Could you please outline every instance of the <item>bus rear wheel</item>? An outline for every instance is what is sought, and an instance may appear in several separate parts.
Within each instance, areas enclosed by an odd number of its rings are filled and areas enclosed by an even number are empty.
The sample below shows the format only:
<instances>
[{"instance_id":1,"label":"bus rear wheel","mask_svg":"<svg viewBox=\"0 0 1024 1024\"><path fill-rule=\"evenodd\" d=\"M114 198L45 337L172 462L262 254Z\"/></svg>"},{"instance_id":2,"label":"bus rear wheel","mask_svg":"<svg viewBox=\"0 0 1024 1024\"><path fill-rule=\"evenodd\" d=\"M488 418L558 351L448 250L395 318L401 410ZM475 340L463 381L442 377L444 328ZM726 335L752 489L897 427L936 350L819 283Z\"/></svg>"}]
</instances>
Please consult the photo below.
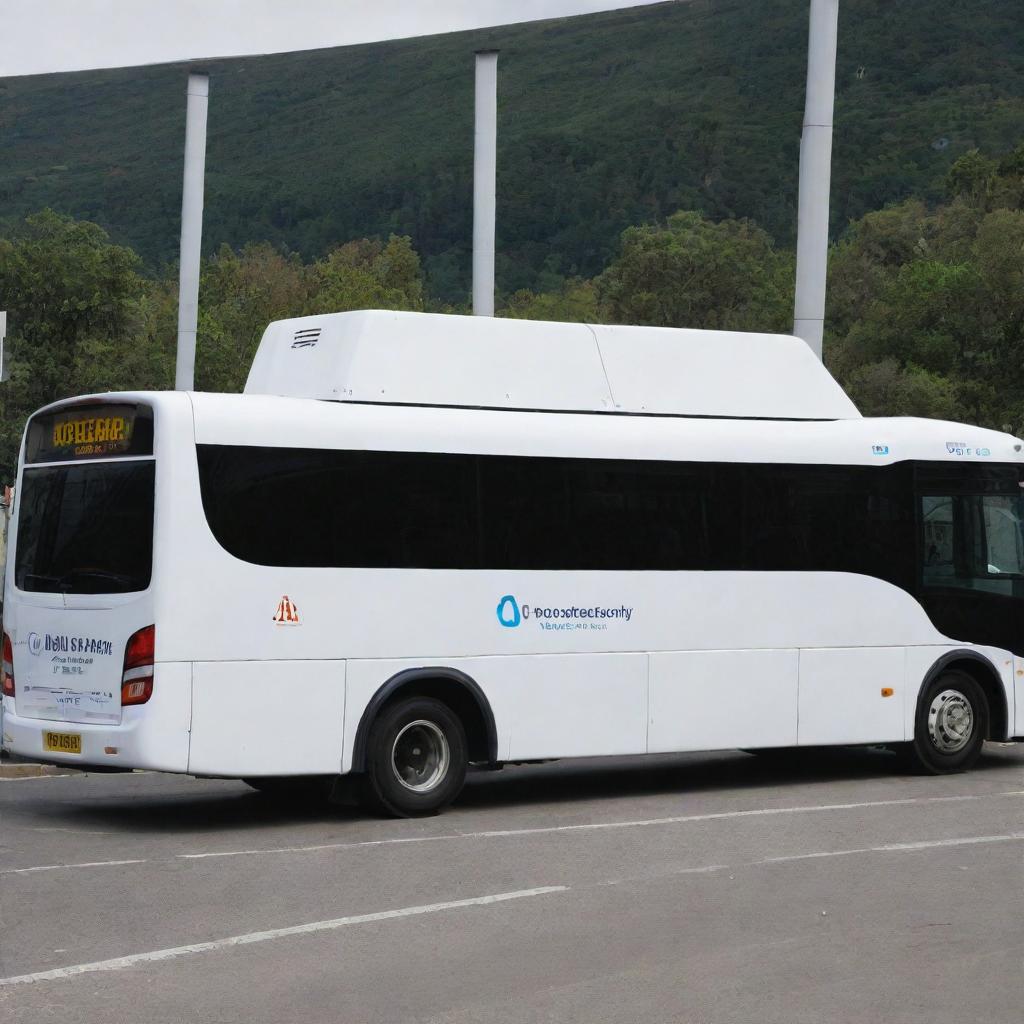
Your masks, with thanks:
<instances>
[{"instance_id":1,"label":"bus rear wheel","mask_svg":"<svg viewBox=\"0 0 1024 1024\"><path fill-rule=\"evenodd\" d=\"M394 702L384 709L374 722L368 738L366 771L362 787L363 802L375 809L397 817L410 817L434 814L457 797L464 784L467 768L467 743L462 723L447 705L433 698L415 697Z\"/></svg>"},{"instance_id":2,"label":"bus rear wheel","mask_svg":"<svg viewBox=\"0 0 1024 1024\"><path fill-rule=\"evenodd\" d=\"M914 738L909 749L914 766L927 774L943 774L967 770L978 760L988 728L988 706L982 689L974 678L962 670L952 669L943 672L926 687L919 702L915 723Z\"/></svg>"}]
</instances>

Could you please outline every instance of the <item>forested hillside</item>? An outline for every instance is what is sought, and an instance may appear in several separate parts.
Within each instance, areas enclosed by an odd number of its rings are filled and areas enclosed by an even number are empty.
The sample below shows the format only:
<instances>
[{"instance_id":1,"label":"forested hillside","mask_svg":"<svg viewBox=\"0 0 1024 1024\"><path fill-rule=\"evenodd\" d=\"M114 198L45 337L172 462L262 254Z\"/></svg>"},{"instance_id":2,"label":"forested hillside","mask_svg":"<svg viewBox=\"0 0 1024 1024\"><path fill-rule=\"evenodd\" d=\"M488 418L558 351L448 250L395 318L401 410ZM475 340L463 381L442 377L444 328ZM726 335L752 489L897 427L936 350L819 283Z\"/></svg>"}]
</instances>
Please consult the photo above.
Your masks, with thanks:
<instances>
[{"instance_id":1,"label":"forested hillside","mask_svg":"<svg viewBox=\"0 0 1024 1024\"><path fill-rule=\"evenodd\" d=\"M831 251L825 360L866 415L935 415L1024 433L1024 149L1023 145L997 161L973 150L956 161L945 180L943 201L930 206L915 198L868 214L853 224ZM41 405L66 395L131 388L168 388L173 382L177 282L172 271L154 278L141 273L141 259L129 249L112 243L101 227L43 210L0 238L0 297L10 312L9 381L0 387L0 481L10 479L24 418ZM546 291L519 290L501 301L499 316L786 332L792 323L793 255L749 219L712 220L684 209L657 223L627 227L608 266L595 278L574 278ZM364 239L347 242L313 262L257 242L235 251L226 245L203 263L195 382L200 390L237 391L242 387L263 329L271 319L358 308L443 309L448 307L425 287L421 261L408 236L391 236L387 241Z\"/></svg>"},{"instance_id":2,"label":"forested hillside","mask_svg":"<svg viewBox=\"0 0 1024 1024\"><path fill-rule=\"evenodd\" d=\"M500 46L499 281L501 291L556 289L565 278L595 276L615 255L621 230L687 209L714 219L752 217L783 248L792 245L806 47L807 0L694 0L609 14L484 32L213 64L204 246L207 252L260 240L312 260L353 238L408 235L422 258L429 292L448 301L462 301L469 286L473 48ZM874 209L913 196L934 204L953 160L975 147L998 157L1024 136L1024 10L1019 0L844 0L841 9L833 199L833 234ZM46 207L95 222L141 254L150 273L174 258L177 243L184 106L184 68L163 67L0 82L0 228Z\"/></svg>"}]
</instances>

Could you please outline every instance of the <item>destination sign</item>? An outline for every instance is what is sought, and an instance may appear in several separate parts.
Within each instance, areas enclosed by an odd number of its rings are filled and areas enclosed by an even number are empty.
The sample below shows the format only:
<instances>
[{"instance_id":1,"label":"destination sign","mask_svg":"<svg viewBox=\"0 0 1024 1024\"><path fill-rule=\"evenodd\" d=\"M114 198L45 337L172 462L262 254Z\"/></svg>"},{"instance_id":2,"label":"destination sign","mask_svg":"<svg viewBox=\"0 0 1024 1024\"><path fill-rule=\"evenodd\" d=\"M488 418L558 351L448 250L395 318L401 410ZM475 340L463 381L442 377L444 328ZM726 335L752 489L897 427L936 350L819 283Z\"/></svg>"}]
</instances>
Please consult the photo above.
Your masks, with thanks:
<instances>
[{"instance_id":1,"label":"destination sign","mask_svg":"<svg viewBox=\"0 0 1024 1024\"><path fill-rule=\"evenodd\" d=\"M26 463L68 461L129 456L152 455L152 410L134 404L104 403L79 406L35 417L30 424L26 441Z\"/></svg>"}]
</instances>

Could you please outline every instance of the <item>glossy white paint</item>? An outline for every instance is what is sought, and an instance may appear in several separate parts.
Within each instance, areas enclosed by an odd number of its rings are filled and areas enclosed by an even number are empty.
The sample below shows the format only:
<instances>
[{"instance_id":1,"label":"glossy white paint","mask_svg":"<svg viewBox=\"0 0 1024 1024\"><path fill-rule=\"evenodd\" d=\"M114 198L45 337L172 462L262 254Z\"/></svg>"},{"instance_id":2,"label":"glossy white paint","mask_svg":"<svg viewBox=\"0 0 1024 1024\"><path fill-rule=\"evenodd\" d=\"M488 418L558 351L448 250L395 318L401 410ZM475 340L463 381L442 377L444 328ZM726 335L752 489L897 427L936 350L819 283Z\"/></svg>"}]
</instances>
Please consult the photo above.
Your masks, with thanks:
<instances>
[{"instance_id":1,"label":"glossy white paint","mask_svg":"<svg viewBox=\"0 0 1024 1024\"><path fill-rule=\"evenodd\" d=\"M919 420L846 420L802 423L372 406L275 397L155 393L122 396L154 406L157 502L153 582L149 592L123 599L66 598L84 614L107 615L117 636L156 622L157 690L150 704L126 710L121 727L90 727L83 761L228 775L347 771L358 724L376 690L401 669L441 664L465 671L479 684L494 711L500 759L809 743L874 742L910 737L920 681L943 652L967 646L939 633L910 594L881 581L853 574L708 572L531 572L301 569L264 567L239 561L220 547L207 526L199 491L195 443L722 461L877 464L907 459L1020 462L1017 438L976 428ZM505 594L533 607L603 606L629 608L629 617L606 621L607 629L546 630L534 614L513 629L500 624L496 607ZM17 593L8 573L5 625L14 639L16 674L24 660L27 637L44 615L60 611L61 597ZM16 701L7 700L4 731L11 749L38 756L42 724L18 715ZM1011 721L1022 722L1012 659L1006 652L974 648L997 667L1008 695ZM300 625L275 625L274 611L284 594L297 606ZM881 701L878 677L897 678L897 696ZM954 439L972 448L970 456L951 453L945 443ZM119 747L117 758L101 753L105 744Z\"/></svg>"},{"instance_id":2,"label":"glossy white paint","mask_svg":"<svg viewBox=\"0 0 1024 1024\"><path fill-rule=\"evenodd\" d=\"M343 726L345 715L345 661L240 661L196 662L192 673L192 726L188 769L191 773L246 776L280 773L309 774L333 774L341 771Z\"/></svg>"},{"instance_id":3,"label":"glossy white paint","mask_svg":"<svg viewBox=\"0 0 1024 1024\"><path fill-rule=\"evenodd\" d=\"M800 651L799 684L798 741L801 745L857 744L901 741L913 734L906 734L904 719L904 703L908 695L904 650L899 647L849 649L804 649ZM891 697L882 697L882 688L894 689ZM916 701L918 685L911 684L912 698Z\"/></svg>"},{"instance_id":4,"label":"glossy white paint","mask_svg":"<svg viewBox=\"0 0 1024 1024\"><path fill-rule=\"evenodd\" d=\"M728 462L864 465L885 465L906 460L1021 462L1020 440L1008 434L960 424L913 418L844 419L819 422L798 422L644 415L585 415L560 412L523 413L505 410L379 406L256 395L191 395L195 410L194 439L197 443L378 450L489 453L493 454ZM946 444L955 441L991 453L986 456L951 455Z\"/></svg>"},{"instance_id":5,"label":"glossy white paint","mask_svg":"<svg viewBox=\"0 0 1024 1024\"><path fill-rule=\"evenodd\" d=\"M246 394L368 402L513 409L815 419L859 418L858 411L829 373L798 338L780 335L626 326L606 326L370 310L305 317L271 323L264 334L245 387Z\"/></svg>"},{"instance_id":6,"label":"glossy white paint","mask_svg":"<svg viewBox=\"0 0 1024 1024\"><path fill-rule=\"evenodd\" d=\"M681 750L795 746L797 742L797 702L799 651L772 649L665 653L650 654L650 695L648 752L664 752Z\"/></svg>"}]
</instances>

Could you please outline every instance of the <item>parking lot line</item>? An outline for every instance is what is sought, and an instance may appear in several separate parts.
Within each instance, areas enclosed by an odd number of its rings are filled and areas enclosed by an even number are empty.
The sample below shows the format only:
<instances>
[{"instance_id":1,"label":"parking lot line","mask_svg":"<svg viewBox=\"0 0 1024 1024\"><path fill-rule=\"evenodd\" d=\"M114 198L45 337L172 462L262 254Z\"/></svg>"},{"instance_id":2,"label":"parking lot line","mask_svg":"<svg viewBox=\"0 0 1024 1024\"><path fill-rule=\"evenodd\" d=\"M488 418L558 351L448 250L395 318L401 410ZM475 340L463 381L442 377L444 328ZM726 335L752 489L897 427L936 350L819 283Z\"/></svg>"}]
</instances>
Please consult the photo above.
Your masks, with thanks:
<instances>
[{"instance_id":1,"label":"parking lot line","mask_svg":"<svg viewBox=\"0 0 1024 1024\"><path fill-rule=\"evenodd\" d=\"M1018 841L1024 840L1024 833L1010 833L993 835L932 840L907 843L884 844L879 846L832 851L824 851L769 858L755 862L757 866L806 860L846 856L867 853L900 852L910 852L929 849Z\"/></svg>"},{"instance_id":2,"label":"parking lot line","mask_svg":"<svg viewBox=\"0 0 1024 1024\"><path fill-rule=\"evenodd\" d=\"M211 952L235 946L264 942L282 938L340 929L349 926L416 916L475 906L487 906L510 901L567 891L567 886L547 886L380 912L349 916L268 930L247 933L216 940L174 947L115 958L0 979L0 987L64 979L83 974L123 970L141 963L164 961L188 955Z\"/></svg>"},{"instance_id":3,"label":"parking lot line","mask_svg":"<svg viewBox=\"0 0 1024 1024\"><path fill-rule=\"evenodd\" d=\"M901 806L1000 799L1024 796L1024 789L988 794L972 794L936 797L925 797L820 805L805 805L777 808L763 808L658 818L548 826L530 828L447 833L435 835L385 838L381 839L266 848L184 853L166 857L33 866L0 870L0 876L49 871L145 864L176 859L198 860L356 849L398 845L523 837L542 834L583 832L671 825L778 815L786 815Z\"/></svg>"},{"instance_id":4,"label":"parking lot line","mask_svg":"<svg viewBox=\"0 0 1024 1024\"><path fill-rule=\"evenodd\" d=\"M1024 791L1010 791L1001 793L909 798L822 805L806 805L777 808L763 808L646 819L546 826L528 828L449 833L437 835L387 838L383 839L269 848L253 848L237 850L185 853L176 856L183 859L201 859L327 851L391 845L478 839L506 838L556 833L580 832L670 825L765 816L804 814L835 811L995 799L1024 796Z\"/></svg>"},{"instance_id":5,"label":"parking lot line","mask_svg":"<svg viewBox=\"0 0 1024 1024\"><path fill-rule=\"evenodd\" d=\"M147 863L146 859L126 859L124 860L117 860L62 864L43 865L0 870L0 875L11 875L62 870L130 865Z\"/></svg>"},{"instance_id":6,"label":"parking lot line","mask_svg":"<svg viewBox=\"0 0 1024 1024\"><path fill-rule=\"evenodd\" d=\"M546 886L379 912L348 916L279 928L246 933L215 940L178 946L87 963L74 965L0 979L0 987L61 980L89 973L120 971L137 965L227 949L231 947L335 930L350 926L410 917L475 906L486 906L542 895L652 881L650 877L629 877L575 886L564 885ZM696 874L713 875L723 871L770 866L821 858L884 853L904 853L935 849L1020 841L1024 841L1024 832L877 845L872 847L812 852L747 862L732 866L717 864L685 868L658 874L655 879Z\"/></svg>"}]
</instances>

